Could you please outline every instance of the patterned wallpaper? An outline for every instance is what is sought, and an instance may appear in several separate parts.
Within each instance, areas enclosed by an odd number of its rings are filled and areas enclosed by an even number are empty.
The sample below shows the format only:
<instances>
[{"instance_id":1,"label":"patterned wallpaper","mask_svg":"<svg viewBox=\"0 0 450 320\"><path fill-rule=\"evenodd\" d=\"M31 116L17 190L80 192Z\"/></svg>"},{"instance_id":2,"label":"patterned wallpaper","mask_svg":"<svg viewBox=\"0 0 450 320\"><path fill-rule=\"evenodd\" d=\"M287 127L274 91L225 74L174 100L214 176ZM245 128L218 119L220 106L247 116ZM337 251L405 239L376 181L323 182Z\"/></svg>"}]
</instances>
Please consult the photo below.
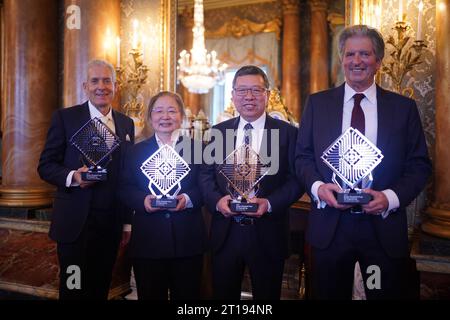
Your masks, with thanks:
<instances>
[{"instance_id":1,"label":"patterned wallpaper","mask_svg":"<svg viewBox=\"0 0 450 320\"><path fill-rule=\"evenodd\" d=\"M145 35L146 39L144 46L144 63L148 66L150 70L148 74L147 82L143 87L140 99L146 107L149 100L154 94L158 92L161 85L161 75L160 64L161 54L160 50L161 44L161 8L160 1L136 0L121 0L121 26L120 30L121 46L121 65L128 71L133 65L131 55L128 54L131 48L132 34L132 21L136 18L139 22L139 30ZM122 106L127 100L127 93L125 89L121 94L121 98Z\"/></svg>"},{"instance_id":2,"label":"patterned wallpaper","mask_svg":"<svg viewBox=\"0 0 450 320\"><path fill-rule=\"evenodd\" d=\"M423 10L423 20L422 24L424 39L427 46L422 52L424 62L406 75L403 81L403 87L411 87L414 91L413 97L416 101L421 117L431 158L433 158L434 143L435 137L435 62L436 40L436 0L422 0L424 5ZM398 0L382 0L382 24L381 31L386 40L388 35L393 35L396 39L396 31L392 29L395 23L398 19ZM408 208L408 219L410 227L417 227L423 219L423 210L427 204L427 198L431 191L432 181L428 187ZM411 28L408 34L413 38L409 41L416 40L416 35L418 19L418 5L421 0L404 0L404 7L406 11L406 21L410 24ZM385 73L382 77L381 85L386 88L392 89L392 83L390 78ZM385 61L393 47L386 45L386 52Z\"/></svg>"},{"instance_id":3,"label":"patterned wallpaper","mask_svg":"<svg viewBox=\"0 0 450 320\"><path fill-rule=\"evenodd\" d=\"M435 137L434 132L435 102L435 58L436 42L435 31L436 33L435 18L435 0L422 0L424 5L423 10L423 33L426 46L422 53L424 62L406 75L403 83L403 87L411 87L414 91L413 97L416 101L420 111L428 145L431 152ZM382 16L383 18L381 30L386 39L388 35L396 36L396 31L392 29L397 20L398 6L398 0L385 0L381 2L383 7ZM408 34L412 37L410 44L416 38L418 10L418 5L421 0L405 0L406 16L406 20L412 26ZM382 85L387 88L392 88L392 84L388 75L383 75L382 80ZM388 57L389 51L392 50L392 46L386 45L386 57Z\"/></svg>"}]
</instances>

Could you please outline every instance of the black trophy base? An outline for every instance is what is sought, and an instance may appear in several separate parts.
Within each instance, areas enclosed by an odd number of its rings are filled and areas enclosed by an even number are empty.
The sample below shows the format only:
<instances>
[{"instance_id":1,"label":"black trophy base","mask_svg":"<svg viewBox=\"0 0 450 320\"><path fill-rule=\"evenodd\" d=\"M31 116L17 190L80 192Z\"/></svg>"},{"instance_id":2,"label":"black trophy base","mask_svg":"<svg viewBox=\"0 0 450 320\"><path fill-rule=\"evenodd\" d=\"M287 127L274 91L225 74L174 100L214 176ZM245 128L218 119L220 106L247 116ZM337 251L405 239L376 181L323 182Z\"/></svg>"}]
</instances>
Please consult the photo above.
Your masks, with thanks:
<instances>
[{"instance_id":1,"label":"black trophy base","mask_svg":"<svg viewBox=\"0 0 450 320\"><path fill-rule=\"evenodd\" d=\"M83 181L106 181L107 179L107 174L106 170L101 170L103 171L93 171L83 172L81 173L81 177Z\"/></svg>"},{"instance_id":2,"label":"black trophy base","mask_svg":"<svg viewBox=\"0 0 450 320\"><path fill-rule=\"evenodd\" d=\"M162 197L164 198L156 199L158 198L151 199L151 205L154 209L155 208L171 209L176 208L176 207L178 203L178 199L174 198L170 198Z\"/></svg>"},{"instance_id":3,"label":"black trophy base","mask_svg":"<svg viewBox=\"0 0 450 320\"><path fill-rule=\"evenodd\" d=\"M254 203L245 202L241 202L230 200L229 203L230 210L233 212L256 212L258 209L258 204Z\"/></svg>"},{"instance_id":4,"label":"black trophy base","mask_svg":"<svg viewBox=\"0 0 450 320\"><path fill-rule=\"evenodd\" d=\"M372 195L368 194L369 193L355 192L348 192L346 193L338 193L337 196L337 201L339 204L356 205L363 205L368 203L373 199Z\"/></svg>"}]
</instances>

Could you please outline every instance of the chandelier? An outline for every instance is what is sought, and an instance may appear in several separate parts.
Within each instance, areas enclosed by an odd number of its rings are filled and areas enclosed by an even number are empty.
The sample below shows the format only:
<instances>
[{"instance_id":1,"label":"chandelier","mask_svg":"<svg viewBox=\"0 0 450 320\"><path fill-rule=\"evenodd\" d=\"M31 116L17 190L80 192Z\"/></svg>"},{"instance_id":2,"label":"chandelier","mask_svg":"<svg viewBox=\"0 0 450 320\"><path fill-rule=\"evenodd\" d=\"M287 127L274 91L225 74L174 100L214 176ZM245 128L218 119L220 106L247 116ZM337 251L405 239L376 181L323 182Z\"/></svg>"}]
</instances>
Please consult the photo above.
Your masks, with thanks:
<instances>
[{"instance_id":1,"label":"chandelier","mask_svg":"<svg viewBox=\"0 0 450 320\"><path fill-rule=\"evenodd\" d=\"M222 81L224 77L224 71L228 66L217 59L217 53L214 51L207 53L205 46L203 18L203 0L195 0L194 9L193 45L193 47L189 54L185 49L180 53L180 57L178 61L178 80L187 88L189 92L200 94L206 93L217 83Z\"/></svg>"}]
</instances>

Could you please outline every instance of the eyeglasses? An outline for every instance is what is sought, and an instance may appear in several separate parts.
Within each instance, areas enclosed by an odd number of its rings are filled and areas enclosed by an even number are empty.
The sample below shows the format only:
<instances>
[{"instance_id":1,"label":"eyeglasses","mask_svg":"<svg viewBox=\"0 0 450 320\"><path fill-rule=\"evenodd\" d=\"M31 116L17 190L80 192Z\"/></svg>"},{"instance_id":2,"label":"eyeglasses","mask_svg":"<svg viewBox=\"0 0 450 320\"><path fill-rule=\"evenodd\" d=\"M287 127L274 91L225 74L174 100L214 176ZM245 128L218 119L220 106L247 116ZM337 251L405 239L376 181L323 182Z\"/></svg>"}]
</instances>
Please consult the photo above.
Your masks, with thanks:
<instances>
[{"instance_id":1,"label":"eyeglasses","mask_svg":"<svg viewBox=\"0 0 450 320\"><path fill-rule=\"evenodd\" d=\"M264 94L267 90L266 88L260 87L254 87L250 88L234 88L234 92L235 92L237 96L246 96L249 90L252 94L254 96L260 96Z\"/></svg>"},{"instance_id":2,"label":"eyeglasses","mask_svg":"<svg viewBox=\"0 0 450 320\"><path fill-rule=\"evenodd\" d=\"M150 112L155 115L169 114L171 116L175 115L179 113L179 110L178 110L174 108L170 108L166 110L165 110L161 108L155 108Z\"/></svg>"}]
</instances>

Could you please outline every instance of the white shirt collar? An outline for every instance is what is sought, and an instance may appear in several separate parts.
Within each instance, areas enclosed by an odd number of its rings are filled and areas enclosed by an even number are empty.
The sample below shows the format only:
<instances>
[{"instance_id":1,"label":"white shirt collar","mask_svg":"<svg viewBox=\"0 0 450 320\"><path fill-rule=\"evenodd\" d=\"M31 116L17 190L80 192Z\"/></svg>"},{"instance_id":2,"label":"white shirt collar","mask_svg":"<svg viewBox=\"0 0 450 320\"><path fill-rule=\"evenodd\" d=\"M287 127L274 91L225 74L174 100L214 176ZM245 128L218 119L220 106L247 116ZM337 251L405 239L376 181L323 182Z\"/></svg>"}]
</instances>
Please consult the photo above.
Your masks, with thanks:
<instances>
[{"instance_id":1,"label":"white shirt collar","mask_svg":"<svg viewBox=\"0 0 450 320\"><path fill-rule=\"evenodd\" d=\"M100 119L104 119L102 118L105 117L107 118L114 122L113 119L112 113L112 109L110 106L109 111L106 116L104 116L89 100L88 102L91 119L93 119L96 117Z\"/></svg>"},{"instance_id":2,"label":"white shirt collar","mask_svg":"<svg viewBox=\"0 0 450 320\"><path fill-rule=\"evenodd\" d=\"M264 129L266 118L266 113L264 112L259 118L252 122L250 122L246 121L241 115L239 124L238 129L243 129L246 124L249 123L253 126L253 129Z\"/></svg>"},{"instance_id":3,"label":"white shirt collar","mask_svg":"<svg viewBox=\"0 0 450 320\"><path fill-rule=\"evenodd\" d=\"M178 130L176 130L176 132L172 134L171 138L171 142L170 146L174 148L175 148L176 143L177 143L180 136L180 131ZM157 143L159 147L163 146L165 144L160 138L156 132L155 131L155 136Z\"/></svg>"},{"instance_id":4,"label":"white shirt collar","mask_svg":"<svg viewBox=\"0 0 450 320\"><path fill-rule=\"evenodd\" d=\"M346 103L357 93L363 93L370 103L375 104L376 104L376 86L375 81L374 81L371 86L364 91L362 92L357 92L346 83L345 84L344 103Z\"/></svg>"}]
</instances>

